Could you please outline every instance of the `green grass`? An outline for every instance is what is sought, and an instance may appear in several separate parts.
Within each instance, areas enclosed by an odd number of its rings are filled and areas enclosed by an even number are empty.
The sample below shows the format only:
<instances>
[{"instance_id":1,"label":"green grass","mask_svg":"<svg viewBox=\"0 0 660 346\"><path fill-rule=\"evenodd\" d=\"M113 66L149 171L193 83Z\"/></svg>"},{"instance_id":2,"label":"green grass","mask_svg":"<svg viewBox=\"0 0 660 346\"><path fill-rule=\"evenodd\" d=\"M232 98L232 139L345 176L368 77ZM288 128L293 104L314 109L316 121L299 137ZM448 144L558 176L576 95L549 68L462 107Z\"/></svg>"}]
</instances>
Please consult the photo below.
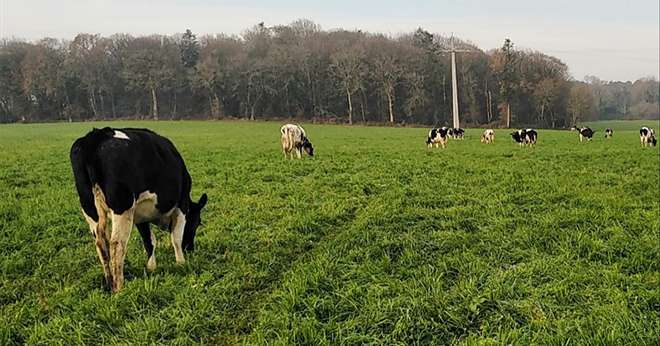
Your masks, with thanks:
<instances>
[{"instance_id":1,"label":"green grass","mask_svg":"<svg viewBox=\"0 0 660 346\"><path fill-rule=\"evenodd\" d=\"M176 265L167 232L158 231L157 271L146 273L146 258L137 231L130 236L125 289L113 296L103 289L102 273L87 226L81 217L67 154L73 140L98 124L0 125L0 344L191 344L450 344L657 344L660 340L659 157L658 148L640 148L636 124L616 131L609 142L598 136L590 143L579 143L575 132L541 130L537 148L520 148L500 129L494 145L479 144L479 130L468 130L465 141L450 141L448 149L425 149L426 129L305 125L318 154L312 159L284 162L279 147L279 124L238 122L121 122L111 126L145 126L171 138L182 153L193 178L193 199L207 191L210 200L196 242L196 250L182 267Z\"/></svg>"}]
</instances>

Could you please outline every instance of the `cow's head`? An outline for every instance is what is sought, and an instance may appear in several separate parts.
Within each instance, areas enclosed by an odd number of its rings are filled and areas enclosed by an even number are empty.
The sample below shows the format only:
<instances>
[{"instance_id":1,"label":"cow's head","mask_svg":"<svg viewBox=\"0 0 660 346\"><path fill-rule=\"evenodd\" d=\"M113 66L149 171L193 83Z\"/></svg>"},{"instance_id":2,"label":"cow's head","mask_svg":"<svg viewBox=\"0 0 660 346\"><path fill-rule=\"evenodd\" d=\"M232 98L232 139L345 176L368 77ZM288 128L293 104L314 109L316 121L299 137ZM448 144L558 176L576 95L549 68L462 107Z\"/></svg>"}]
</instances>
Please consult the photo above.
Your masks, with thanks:
<instances>
[{"instance_id":1,"label":"cow's head","mask_svg":"<svg viewBox=\"0 0 660 346\"><path fill-rule=\"evenodd\" d=\"M183 250L189 252L194 251L194 240L198 226L201 224L201 211L207 203L207 195L203 194L200 199L197 203L191 201L188 212L186 216L186 220L183 237L182 246Z\"/></svg>"},{"instance_id":2,"label":"cow's head","mask_svg":"<svg viewBox=\"0 0 660 346\"><path fill-rule=\"evenodd\" d=\"M302 147L309 156L313 156L314 154L314 149L310 141L306 138L303 141Z\"/></svg>"}]
</instances>

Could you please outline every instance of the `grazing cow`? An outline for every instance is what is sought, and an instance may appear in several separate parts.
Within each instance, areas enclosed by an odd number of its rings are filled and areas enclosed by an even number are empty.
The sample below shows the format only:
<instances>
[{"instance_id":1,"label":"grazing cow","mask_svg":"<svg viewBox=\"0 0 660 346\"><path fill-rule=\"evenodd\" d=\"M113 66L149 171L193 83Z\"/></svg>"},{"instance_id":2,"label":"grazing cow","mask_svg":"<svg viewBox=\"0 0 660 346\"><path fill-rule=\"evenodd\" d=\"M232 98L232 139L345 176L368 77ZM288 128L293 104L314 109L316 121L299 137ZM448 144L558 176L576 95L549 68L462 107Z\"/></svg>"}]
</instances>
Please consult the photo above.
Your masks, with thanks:
<instances>
[{"instance_id":1,"label":"grazing cow","mask_svg":"<svg viewBox=\"0 0 660 346\"><path fill-rule=\"evenodd\" d=\"M525 136L525 143L531 146L535 145L537 141L538 133L533 129L526 129L524 130Z\"/></svg>"},{"instance_id":2,"label":"grazing cow","mask_svg":"<svg viewBox=\"0 0 660 346\"><path fill-rule=\"evenodd\" d=\"M465 133L464 129L460 128L450 128L448 131L449 138L450 137L454 139L464 139L464 133Z\"/></svg>"},{"instance_id":3,"label":"grazing cow","mask_svg":"<svg viewBox=\"0 0 660 346\"><path fill-rule=\"evenodd\" d=\"M281 143L285 159L289 156L293 159L294 151L298 159L302 158L303 149L309 156L313 156L314 152L313 147L304 130L301 126L292 124L286 124L281 127Z\"/></svg>"},{"instance_id":4,"label":"grazing cow","mask_svg":"<svg viewBox=\"0 0 660 346\"><path fill-rule=\"evenodd\" d=\"M84 216L95 239L96 248L108 286L116 293L124 284L123 268L130 233L135 223L140 233L148 256L147 268L152 271L156 265L154 251L155 239L150 230L150 223L169 228L177 264L184 263L184 251L193 251L196 231L201 221L200 213L207 201L207 195L203 194L198 202L190 200L191 179L181 155L168 139L146 129L115 129L107 127L102 129L94 129L86 135L76 140L71 147L70 156L77 191ZM109 218L112 224L112 228L109 240L105 229Z\"/></svg>"},{"instance_id":5,"label":"grazing cow","mask_svg":"<svg viewBox=\"0 0 660 346\"><path fill-rule=\"evenodd\" d=\"M495 136L495 134L493 130L491 129L485 129L481 136L481 142L484 143L488 144L494 142Z\"/></svg>"},{"instance_id":6,"label":"grazing cow","mask_svg":"<svg viewBox=\"0 0 660 346\"><path fill-rule=\"evenodd\" d=\"M450 129L446 127L440 128L434 128L430 130L426 141L428 148L432 148L434 144L437 148L439 145L445 148L448 140L449 134Z\"/></svg>"},{"instance_id":7,"label":"grazing cow","mask_svg":"<svg viewBox=\"0 0 660 346\"><path fill-rule=\"evenodd\" d=\"M538 134L535 130L531 129L523 129L512 132L511 135L514 141L520 144L520 146L528 145L531 146L535 145L537 141Z\"/></svg>"},{"instance_id":8,"label":"grazing cow","mask_svg":"<svg viewBox=\"0 0 660 346\"><path fill-rule=\"evenodd\" d=\"M539 134L533 129L525 129L525 142L531 146L535 144L536 144L536 139L538 138Z\"/></svg>"},{"instance_id":9,"label":"grazing cow","mask_svg":"<svg viewBox=\"0 0 660 346\"><path fill-rule=\"evenodd\" d=\"M650 146L656 146L657 142L654 131L652 128L646 127L642 127L640 130L640 140L641 144L643 147Z\"/></svg>"},{"instance_id":10,"label":"grazing cow","mask_svg":"<svg viewBox=\"0 0 660 346\"><path fill-rule=\"evenodd\" d=\"M580 143L581 142L585 139L588 141L591 141L595 132L596 131L594 131L588 127L582 127L578 129L579 139Z\"/></svg>"},{"instance_id":11,"label":"grazing cow","mask_svg":"<svg viewBox=\"0 0 660 346\"><path fill-rule=\"evenodd\" d=\"M605 138L611 138L613 135L613 130L611 128L607 128L606 130L605 128Z\"/></svg>"},{"instance_id":12,"label":"grazing cow","mask_svg":"<svg viewBox=\"0 0 660 346\"><path fill-rule=\"evenodd\" d=\"M511 133L511 135L512 139L516 142L519 143L520 146L524 145L525 137L524 130L518 130Z\"/></svg>"}]
</instances>

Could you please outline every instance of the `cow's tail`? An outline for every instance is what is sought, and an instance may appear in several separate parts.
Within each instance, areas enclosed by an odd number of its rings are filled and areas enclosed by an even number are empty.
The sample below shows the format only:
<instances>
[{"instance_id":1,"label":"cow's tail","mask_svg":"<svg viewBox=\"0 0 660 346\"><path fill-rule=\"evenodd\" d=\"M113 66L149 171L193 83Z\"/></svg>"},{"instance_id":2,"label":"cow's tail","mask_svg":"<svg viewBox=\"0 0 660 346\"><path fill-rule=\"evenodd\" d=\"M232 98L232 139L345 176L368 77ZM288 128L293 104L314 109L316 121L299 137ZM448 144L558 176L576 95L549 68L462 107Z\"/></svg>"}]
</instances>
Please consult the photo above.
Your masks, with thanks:
<instances>
[{"instance_id":1,"label":"cow's tail","mask_svg":"<svg viewBox=\"0 0 660 346\"><path fill-rule=\"evenodd\" d=\"M100 177L94 164L95 160L96 150L103 141L114 136L114 132L111 128L95 129L85 136L76 140L72 146L70 152L70 156L75 182L81 205L85 213L95 221L99 221L99 216L95 205L93 189L94 184L98 182Z\"/></svg>"}]
</instances>

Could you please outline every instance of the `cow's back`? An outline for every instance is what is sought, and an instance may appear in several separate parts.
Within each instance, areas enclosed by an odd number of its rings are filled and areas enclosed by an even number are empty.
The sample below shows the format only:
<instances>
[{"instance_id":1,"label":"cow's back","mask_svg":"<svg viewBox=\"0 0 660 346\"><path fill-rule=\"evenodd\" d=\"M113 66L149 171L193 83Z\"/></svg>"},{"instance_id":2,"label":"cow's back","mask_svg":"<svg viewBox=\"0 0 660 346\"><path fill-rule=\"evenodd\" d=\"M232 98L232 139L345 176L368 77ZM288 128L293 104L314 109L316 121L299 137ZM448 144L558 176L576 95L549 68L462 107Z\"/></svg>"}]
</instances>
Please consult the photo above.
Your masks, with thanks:
<instances>
[{"instance_id":1,"label":"cow's back","mask_svg":"<svg viewBox=\"0 0 660 346\"><path fill-rule=\"evenodd\" d=\"M72 163L82 207L86 210L81 191L90 189L97 184L103 192L108 206L114 211L119 213L130 208L137 197L142 192L149 191L158 195L158 210L167 211L179 203L181 210L187 210L186 197L190 192L191 180L180 154L169 140L149 130L132 128L118 129L103 128L94 130L75 142L72 148ZM82 153L82 163L79 157L74 164L74 151ZM80 180L83 186L78 186ZM84 166L84 170L79 169Z\"/></svg>"},{"instance_id":2,"label":"cow's back","mask_svg":"<svg viewBox=\"0 0 660 346\"><path fill-rule=\"evenodd\" d=\"M282 139L282 143L283 147L288 150L292 150L295 146L301 143L306 136L304 130L300 126L292 124L286 124L281 127Z\"/></svg>"}]
</instances>

